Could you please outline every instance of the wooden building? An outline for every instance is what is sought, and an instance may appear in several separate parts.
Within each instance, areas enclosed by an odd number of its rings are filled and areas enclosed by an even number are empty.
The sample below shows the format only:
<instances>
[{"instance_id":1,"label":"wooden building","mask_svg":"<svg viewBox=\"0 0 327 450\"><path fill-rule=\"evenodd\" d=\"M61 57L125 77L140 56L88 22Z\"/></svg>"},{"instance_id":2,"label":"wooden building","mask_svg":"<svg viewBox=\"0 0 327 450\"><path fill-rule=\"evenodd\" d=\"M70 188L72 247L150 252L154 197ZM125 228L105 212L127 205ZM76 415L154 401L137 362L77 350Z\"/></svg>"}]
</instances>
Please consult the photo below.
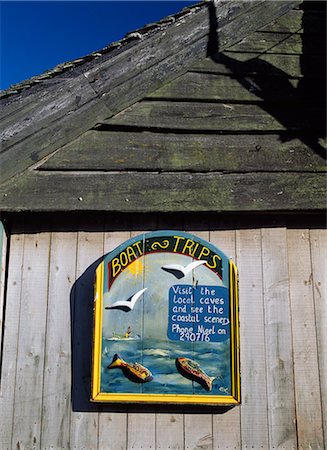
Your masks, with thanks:
<instances>
[{"instance_id":1,"label":"wooden building","mask_svg":"<svg viewBox=\"0 0 327 450\"><path fill-rule=\"evenodd\" d=\"M0 194L2 219L6 232L1 231L1 340L0 449L209 449L324 449L327 440L326 267L327 234L325 227L326 201L325 155L325 3L289 1L204 2L127 35L124 39L98 52L60 66L3 92L1 114L2 133ZM156 229L176 229L190 231L212 242L235 260L239 270L242 405L232 408L176 406L99 405L89 402L94 269L105 254L133 235Z\"/></svg>"}]
</instances>

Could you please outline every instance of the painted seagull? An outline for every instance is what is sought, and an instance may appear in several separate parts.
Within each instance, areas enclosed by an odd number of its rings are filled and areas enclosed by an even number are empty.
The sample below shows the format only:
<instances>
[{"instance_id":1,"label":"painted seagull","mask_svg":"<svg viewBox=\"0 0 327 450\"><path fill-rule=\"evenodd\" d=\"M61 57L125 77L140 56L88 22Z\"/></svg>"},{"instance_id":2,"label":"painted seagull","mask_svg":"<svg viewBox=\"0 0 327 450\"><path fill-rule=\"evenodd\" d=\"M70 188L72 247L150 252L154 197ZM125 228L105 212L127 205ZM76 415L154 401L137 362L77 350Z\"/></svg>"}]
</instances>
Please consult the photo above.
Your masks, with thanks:
<instances>
[{"instance_id":1,"label":"painted seagull","mask_svg":"<svg viewBox=\"0 0 327 450\"><path fill-rule=\"evenodd\" d=\"M177 278L180 279L184 277L190 272L197 267L206 263L207 261L203 260L199 260L191 263L186 266L183 266L179 264L173 264L162 266L162 269L172 274Z\"/></svg>"},{"instance_id":2,"label":"painted seagull","mask_svg":"<svg viewBox=\"0 0 327 450\"><path fill-rule=\"evenodd\" d=\"M130 312L134 307L136 303L141 296L147 289L148 288L144 288L133 295L126 300L124 301L118 301L112 304L111 306L105 307L105 309L119 309L125 312Z\"/></svg>"}]
</instances>

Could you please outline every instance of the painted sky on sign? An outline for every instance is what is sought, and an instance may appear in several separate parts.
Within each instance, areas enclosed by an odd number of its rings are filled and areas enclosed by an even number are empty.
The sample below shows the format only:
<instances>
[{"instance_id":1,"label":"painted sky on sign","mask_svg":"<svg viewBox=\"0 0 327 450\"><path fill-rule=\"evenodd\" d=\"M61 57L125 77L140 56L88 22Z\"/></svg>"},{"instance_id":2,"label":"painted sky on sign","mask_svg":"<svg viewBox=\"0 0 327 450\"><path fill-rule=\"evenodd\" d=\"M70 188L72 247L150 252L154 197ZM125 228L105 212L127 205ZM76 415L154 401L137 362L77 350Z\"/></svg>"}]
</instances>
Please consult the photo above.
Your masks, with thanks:
<instances>
[{"instance_id":1,"label":"painted sky on sign","mask_svg":"<svg viewBox=\"0 0 327 450\"><path fill-rule=\"evenodd\" d=\"M119 1L1 1L1 42L0 89L5 89L14 84L39 74L61 63L81 57L98 50L123 37L127 33L148 24L159 20L197 2L191 1Z\"/></svg>"},{"instance_id":2,"label":"painted sky on sign","mask_svg":"<svg viewBox=\"0 0 327 450\"><path fill-rule=\"evenodd\" d=\"M205 284L215 286L222 286L222 282L216 274L205 266L200 266L181 280L177 280L173 275L162 270L162 265L176 263L184 265L189 264L192 258L184 255L169 253L160 253L146 254L142 259L143 260L144 270L137 274L130 271L128 267L122 272L112 286L109 292L104 294L104 307L109 306L118 300L125 300L132 295L141 289L147 288L143 297L136 304L133 311L128 313L118 310L104 311L103 322L104 337L110 338L113 333L124 333L129 325L132 329L133 333L141 335L143 325L147 337L154 335L163 339L167 337L168 317L168 304L169 288L174 285L179 284L186 284L191 285L201 279L201 284ZM146 323L144 323L144 317L146 317Z\"/></svg>"}]
</instances>

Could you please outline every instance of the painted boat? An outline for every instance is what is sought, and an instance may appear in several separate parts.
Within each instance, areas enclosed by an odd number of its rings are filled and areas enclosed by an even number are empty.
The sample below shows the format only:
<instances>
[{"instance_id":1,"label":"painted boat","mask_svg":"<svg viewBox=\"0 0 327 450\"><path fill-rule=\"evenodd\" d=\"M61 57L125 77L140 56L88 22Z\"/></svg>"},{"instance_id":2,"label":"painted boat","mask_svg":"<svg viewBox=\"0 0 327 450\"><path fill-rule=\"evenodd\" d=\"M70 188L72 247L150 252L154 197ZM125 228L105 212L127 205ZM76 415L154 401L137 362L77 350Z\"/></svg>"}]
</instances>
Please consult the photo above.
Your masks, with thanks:
<instances>
[{"instance_id":1,"label":"painted boat","mask_svg":"<svg viewBox=\"0 0 327 450\"><path fill-rule=\"evenodd\" d=\"M210 391L212 390L212 382L217 377L209 377L201 368L199 364L195 361L185 357L181 357L176 359L176 366L181 375L187 378L200 384L205 390Z\"/></svg>"},{"instance_id":2,"label":"painted boat","mask_svg":"<svg viewBox=\"0 0 327 450\"><path fill-rule=\"evenodd\" d=\"M112 333L112 336L110 337L105 338L105 340L111 341L128 340L139 340L141 339L140 335L128 334L129 335L125 334Z\"/></svg>"},{"instance_id":3,"label":"painted boat","mask_svg":"<svg viewBox=\"0 0 327 450\"><path fill-rule=\"evenodd\" d=\"M149 369L136 362L128 363L121 357L117 354L115 354L111 363L109 364L108 369L112 369L117 368L121 369L124 375L130 380L136 383L143 383L151 381L153 377Z\"/></svg>"},{"instance_id":4,"label":"painted boat","mask_svg":"<svg viewBox=\"0 0 327 450\"><path fill-rule=\"evenodd\" d=\"M105 338L106 341L131 341L140 340L140 336L138 335L136 335L125 337L125 335L113 334L113 336L109 338Z\"/></svg>"},{"instance_id":5,"label":"painted boat","mask_svg":"<svg viewBox=\"0 0 327 450\"><path fill-rule=\"evenodd\" d=\"M112 337L108 338L105 339L108 340L136 340L140 339L140 335L134 335L130 326L129 325L125 333L126 334L119 334L115 332L112 333Z\"/></svg>"}]
</instances>

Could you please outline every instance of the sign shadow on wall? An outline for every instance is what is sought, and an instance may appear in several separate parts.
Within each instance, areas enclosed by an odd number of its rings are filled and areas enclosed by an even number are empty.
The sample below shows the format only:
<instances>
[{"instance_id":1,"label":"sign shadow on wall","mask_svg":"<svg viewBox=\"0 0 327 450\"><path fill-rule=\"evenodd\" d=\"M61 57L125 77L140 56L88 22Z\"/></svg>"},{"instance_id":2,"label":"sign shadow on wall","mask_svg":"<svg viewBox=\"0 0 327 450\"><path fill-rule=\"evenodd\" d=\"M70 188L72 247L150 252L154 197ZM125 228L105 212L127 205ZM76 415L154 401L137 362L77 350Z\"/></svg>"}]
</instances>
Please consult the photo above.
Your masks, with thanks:
<instances>
[{"instance_id":1,"label":"sign shadow on wall","mask_svg":"<svg viewBox=\"0 0 327 450\"><path fill-rule=\"evenodd\" d=\"M220 414L225 413L234 406L187 405L167 405L153 404L143 405L131 404L95 403L91 401L91 386L94 312L94 289L95 273L96 269L106 256L103 256L90 265L81 276L77 279L72 288L70 297L71 315L71 340L72 362L72 386L71 390L72 402L72 410L78 412L136 412L187 413L211 413Z\"/></svg>"}]
</instances>

